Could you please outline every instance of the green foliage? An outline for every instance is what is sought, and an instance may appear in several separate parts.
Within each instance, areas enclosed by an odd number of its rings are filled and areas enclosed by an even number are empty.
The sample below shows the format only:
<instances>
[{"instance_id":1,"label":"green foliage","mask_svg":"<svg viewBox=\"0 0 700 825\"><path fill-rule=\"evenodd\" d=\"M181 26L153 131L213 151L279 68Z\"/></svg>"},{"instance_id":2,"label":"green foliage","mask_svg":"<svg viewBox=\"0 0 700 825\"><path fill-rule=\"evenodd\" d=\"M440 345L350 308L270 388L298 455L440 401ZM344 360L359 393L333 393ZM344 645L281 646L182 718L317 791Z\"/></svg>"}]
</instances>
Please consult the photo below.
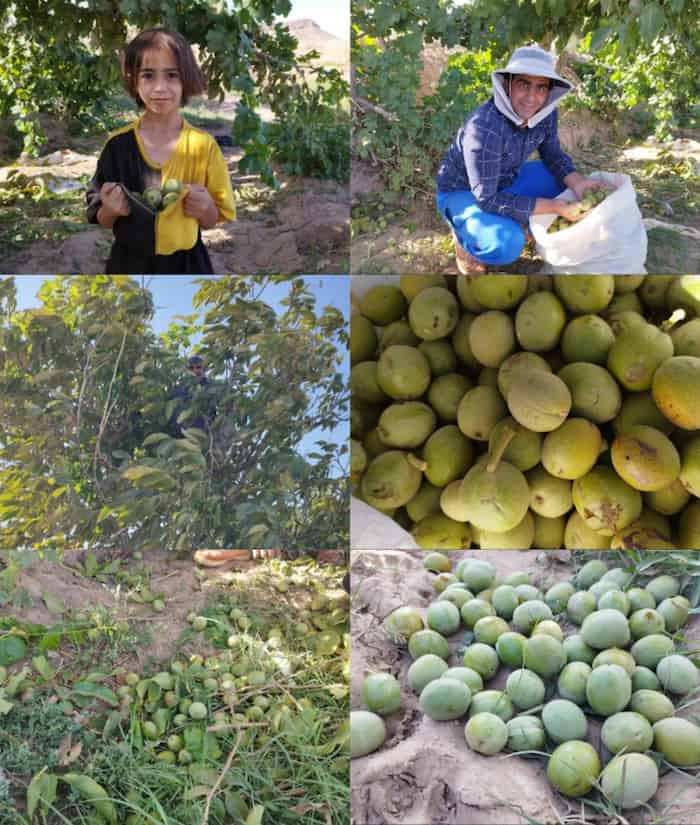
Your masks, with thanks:
<instances>
[{"instance_id":1,"label":"green foliage","mask_svg":"<svg viewBox=\"0 0 700 825\"><path fill-rule=\"evenodd\" d=\"M42 284L42 308L16 312L13 279L0 280L0 419L5 436L0 452L0 543L15 547L129 547L133 549L164 546L183 551L199 546L284 546L335 547L347 542L347 492L344 478L345 446L319 440L316 450L303 458L296 449L304 436L315 429L333 429L345 419L346 384L339 369L347 341L343 314L329 306L319 313L303 280L276 277L227 277L203 281L194 300L204 319L188 316L157 339L149 326L154 307L150 292L129 276L57 277ZM173 398L175 388L192 380L181 366L195 333L199 334L198 351L205 357L212 382L208 387L194 386L178 416L185 438L168 431L167 423L181 402ZM289 281L285 310L279 317L261 298L267 283ZM216 410L208 431L186 424L210 415Z\"/></svg>"},{"instance_id":2,"label":"green foliage","mask_svg":"<svg viewBox=\"0 0 700 825\"><path fill-rule=\"evenodd\" d=\"M455 45L463 10L451 10L447 2L357 2L353 4L353 26L352 59L355 78L356 105L354 109L354 148L358 156L378 164L391 192L431 190L437 153L443 152L446 147L433 145L434 131L448 131L447 118L443 120L442 106L451 107L447 95L418 100L422 51L425 44L435 40L447 45ZM446 82L452 93L459 84L452 79Z\"/></svg>"},{"instance_id":3,"label":"green foliage","mask_svg":"<svg viewBox=\"0 0 700 825\"><path fill-rule=\"evenodd\" d=\"M348 84L337 69L314 68L309 69L297 78L288 89L285 97L272 102L277 119L267 127L266 137L275 154L275 159L282 164L285 172L292 175L334 179L340 182L348 182L350 173L350 119L342 108L348 96Z\"/></svg>"},{"instance_id":4,"label":"green foliage","mask_svg":"<svg viewBox=\"0 0 700 825\"><path fill-rule=\"evenodd\" d=\"M15 13L16 21L10 28L13 36L5 36L0 41L0 118L10 118L23 139L23 149L30 154L36 154L47 140L38 116L41 111L77 126L103 127L102 104L114 79L103 71L98 56L90 53L81 41L53 27L33 27L34 11L18 5ZM0 21L7 23L1 14Z\"/></svg>"},{"instance_id":5,"label":"green foliage","mask_svg":"<svg viewBox=\"0 0 700 825\"><path fill-rule=\"evenodd\" d=\"M697 0L593 0L585 4L563 0L517 0L516 4L505 0L476 0L469 8L468 24L463 31L461 39L463 44L476 48L486 42L491 42L506 50L534 41L546 47L551 46L558 52L564 49L572 36L581 38L590 34L594 51L606 41L617 41L625 52L631 55L637 50L651 45L658 38L664 36L682 39L695 27L698 11Z\"/></svg>"},{"instance_id":6,"label":"green foliage","mask_svg":"<svg viewBox=\"0 0 700 825\"><path fill-rule=\"evenodd\" d=\"M336 176L342 171L339 142L341 133L348 144L349 130L339 101L347 102L347 84L339 79L324 77L320 92L295 81L295 69L308 63L309 56L295 57L297 42L286 26L274 19L289 14L290 0L247 0L230 13L224 3L192 0L172 4L169 0L86 0L79 4L66 0L46 4L31 0L15 0L0 15L6 36L0 44L0 115L10 116L24 137L24 150L36 155L45 139L38 117L39 111L91 126L100 125L107 115L107 98L119 79L118 50L123 49L128 33L159 24L178 31L199 50L199 59L208 82L208 97L222 99L227 91L240 92L233 132L234 138L245 150L240 169L260 174L267 183L275 185L271 162L279 149L281 162L288 162L290 151L287 141L270 141L254 109L266 103L283 115L290 101L302 111L315 115L298 134L297 153L313 150L312 173Z\"/></svg>"},{"instance_id":7,"label":"green foliage","mask_svg":"<svg viewBox=\"0 0 700 825\"><path fill-rule=\"evenodd\" d=\"M469 113L486 100L491 95L491 74L497 67L490 50L486 49L482 51L464 52L451 57L446 68L440 77L437 88L433 94L423 99L422 104L426 126L426 136L428 145L435 147L440 158Z\"/></svg>"},{"instance_id":8,"label":"green foliage","mask_svg":"<svg viewBox=\"0 0 700 825\"><path fill-rule=\"evenodd\" d=\"M642 44L632 55L623 49L619 41L605 43L590 62L576 65L576 71L581 80L575 101L578 106L592 110L606 119L613 120L622 112L636 108L644 114L647 126L661 140L670 139L677 130L684 127L692 105L698 94L698 80L694 62L700 52L700 37L694 45L688 38L675 39L669 36L656 38L651 44ZM590 46L590 38L585 42Z\"/></svg>"}]
</instances>

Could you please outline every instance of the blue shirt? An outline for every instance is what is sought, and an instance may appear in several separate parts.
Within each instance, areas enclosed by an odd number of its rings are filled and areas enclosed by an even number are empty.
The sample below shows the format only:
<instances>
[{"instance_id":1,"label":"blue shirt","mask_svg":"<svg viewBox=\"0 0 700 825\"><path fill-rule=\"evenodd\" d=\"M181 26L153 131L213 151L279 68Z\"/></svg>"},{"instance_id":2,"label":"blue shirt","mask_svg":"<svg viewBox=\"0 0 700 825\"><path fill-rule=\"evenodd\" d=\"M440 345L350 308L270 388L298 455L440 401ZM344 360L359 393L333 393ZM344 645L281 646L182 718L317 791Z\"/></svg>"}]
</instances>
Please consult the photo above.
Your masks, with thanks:
<instances>
[{"instance_id":1,"label":"blue shirt","mask_svg":"<svg viewBox=\"0 0 700 825\"><path fill-rule=\"evenodd\" d=\"M518 126L502 114L491 99L473 112L460 129L444 158L437 175L437 192L464 190L472 192L478 204L484 211L511 217L522 224L526 224L535 207L536 197L502 191L512 184L522 166L533 152L537 150L545 165L564 188L563 177L576 170L570 157L561 149L557 133L558 115L555 109L532 128Z\"/></svg>"}]
</instances>

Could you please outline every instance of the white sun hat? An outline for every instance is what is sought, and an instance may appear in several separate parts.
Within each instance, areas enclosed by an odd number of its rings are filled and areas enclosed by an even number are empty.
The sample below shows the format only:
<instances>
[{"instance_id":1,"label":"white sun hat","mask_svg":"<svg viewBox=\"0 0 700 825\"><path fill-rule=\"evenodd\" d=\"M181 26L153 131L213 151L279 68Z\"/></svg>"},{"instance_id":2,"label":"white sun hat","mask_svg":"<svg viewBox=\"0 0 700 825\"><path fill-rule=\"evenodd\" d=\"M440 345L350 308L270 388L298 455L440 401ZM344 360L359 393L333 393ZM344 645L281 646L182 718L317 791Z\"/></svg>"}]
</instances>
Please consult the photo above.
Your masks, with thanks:
<instances>
[{"instance_id":1,"label":"white sun hat","mask_svg":"<svg viewBox=\"0 0 700 825\"><path fill-rule=\"evenodd\" d=\"M573 89L573 84L558 74L555 69L554 59L550 53L535 45L518 47L511 56L505 68L496 70L495 74L522 74L548 78L569 89Z\"/></svg>"}]
</instances>

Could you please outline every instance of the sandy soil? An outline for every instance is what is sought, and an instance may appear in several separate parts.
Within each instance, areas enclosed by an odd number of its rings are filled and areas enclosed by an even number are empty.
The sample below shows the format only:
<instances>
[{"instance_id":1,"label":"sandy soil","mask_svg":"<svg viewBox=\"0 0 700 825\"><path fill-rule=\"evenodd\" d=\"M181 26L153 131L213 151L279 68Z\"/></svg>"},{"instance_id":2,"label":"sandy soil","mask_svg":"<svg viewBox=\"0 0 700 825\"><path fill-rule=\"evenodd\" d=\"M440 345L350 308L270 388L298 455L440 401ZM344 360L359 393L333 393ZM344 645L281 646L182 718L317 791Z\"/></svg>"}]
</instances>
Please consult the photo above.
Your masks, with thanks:
<instances>
[{"instance_id":1,"label":"sandy soil","mask_svg":"<svg viewBox=\"0 0 700 825\"><path fill-rule=\"evenodd\" d=\"M424 610L433 598L432 575L422 568L422 551L359 551L351 556L352 588L352 664L351 707L361 708L360 689L363 677L370 671L387 671L398 677L402 687L402 710L386 718L388 734L384 746L373 754L352 761L351 769L353 825L416 825L423 823L458 825L497 825L602 822L610 822L607 816L597 821L588 807L583 820L581 803L555 794L546 780L543 760L511 756L484 757L466 748L463 733L464 721L436 722L421 714L417 696L406 686L405 673L412 659L389 641L381 629L381 622L395 608L408 604ZM449 554L455 561L464 557L485 557L497 566L500 576L524 569L530 572L533 583L545 588L557 581L569 579L574 569L569 552L474 551ZM661 813L663 825L690 825L697 822L700 810L694 814L686 812L690 805L699 803L697 785L689 785L682 777L668 772L663 778L652 806ZM650 821L643 810L625 811L629 825L639 825ZM487 687L502 688L510 671L503 667ZM687 635L700 639L700 617L693 618ZM591 742L599 745L599 726L591 719ZM449 644L452 651L459 645L459 637L452 637Z\"/></svg>"}]
</instances>

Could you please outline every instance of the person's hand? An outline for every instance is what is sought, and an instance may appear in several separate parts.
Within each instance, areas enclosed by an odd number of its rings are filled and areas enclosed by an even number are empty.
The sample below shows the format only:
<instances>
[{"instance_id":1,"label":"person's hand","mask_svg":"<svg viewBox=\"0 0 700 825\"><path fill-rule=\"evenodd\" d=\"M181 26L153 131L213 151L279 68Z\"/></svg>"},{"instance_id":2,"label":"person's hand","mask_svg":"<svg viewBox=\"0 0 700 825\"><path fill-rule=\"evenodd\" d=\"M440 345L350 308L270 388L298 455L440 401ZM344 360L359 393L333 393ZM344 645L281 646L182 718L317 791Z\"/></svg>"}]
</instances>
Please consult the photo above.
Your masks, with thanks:
<instances>
[{"instance_id":1,"label":"person's hand","mask_svg":"<svg viewBox=\"0 0 700 825\"><path fill-rule=\"evenodd\" d=\"M577 200L581 201L585 192L590 190L595 191L606 188L602 182L594 179L583 178L570 187L576 196Z\"/></svg>"},{"instance_id":2,"label":"person's hand","mask_svg":"<svg viewBox=\"0 0 700 825\"><path fill-rule=\"evenodd\" d=\"M105 182L100 189L100 197L102 205L103 215L109 218L113 217L126 216L130 214L130 207L127 199L120 185L115 182Z\"/></svg>"},{"instance_id":3,"label":"person's hand","mask_svg":"<svg viewBox=\"0 0 700 825\"><path fill-rule=\"evenodd\" d=\"M188 184L189 190L186 195L183 202L183 210L186 215L200 221L210 218L213 210L216 210L216 206L207 188L200 184Z\"/></svg>"}]
</instances>

